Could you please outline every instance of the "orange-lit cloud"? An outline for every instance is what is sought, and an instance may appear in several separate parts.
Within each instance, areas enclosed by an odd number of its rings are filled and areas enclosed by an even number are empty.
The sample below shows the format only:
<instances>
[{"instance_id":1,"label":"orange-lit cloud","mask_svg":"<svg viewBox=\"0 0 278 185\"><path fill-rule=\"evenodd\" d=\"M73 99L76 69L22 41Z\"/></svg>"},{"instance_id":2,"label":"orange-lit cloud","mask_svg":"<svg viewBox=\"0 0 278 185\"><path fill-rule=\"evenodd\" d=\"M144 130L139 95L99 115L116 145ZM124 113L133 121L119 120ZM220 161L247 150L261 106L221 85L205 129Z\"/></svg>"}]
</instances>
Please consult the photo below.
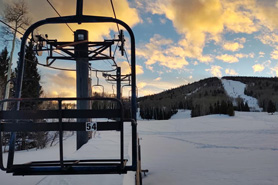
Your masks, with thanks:
<instances>
[{"instance_id":1,"label":"orange-lit cloud","mask_svg":"<svg viewBox=\"0 0 278 185\"><path fill-rule=\"evenodd\" d=\"M270 66L271 62L269 59L268 61L266 61L260 64L256 64L252 66L254 73L258 72L262 72L265 68Z\"/></svg>"},{"instance_id":2,"label":"orange-lit cloud","mask_svg":"<svg viewBox=\"0 0 278 185\"><path fill-rule=\"evenodd\" d=\"M224 54L223 55L217 56L215 57L219 60L222 60L223 62L230 63L234 63L239 62L238 58L232 55Z\"/></svg>"},{"instance_id":3,"label":"orange-lit cloud","mask_svg":"<svg viewBox=\"0 0 278 185\"><path fill-rule=\"evenodd\" d=\"M254 58L255 53L254 55L254 53L245 54L241 53L237 53L236 55L235 53L235 57L240 58Z\"/></svg>"},{"instance_id":4,"label":"orange-lit cloud","mask_svg":"<svg viewBox=\"0 0 278 185\"><path fill-rule=\"evenodd\" d=\"M146 45L139 48L138 48L137 52L137 56L145 58L147 61L144 63L146 64L148 69L152 70L152 66L156 63L160 64L159 65L167 67L171 69L181 69L189 64L184 57L185 55L183 50L179 50L179 47L174 47L176 46L172 45L173 41L169 39L166 39L161 36L157 34L155 34Z\"/></svg>"},{"instance_id":5,"label":"orange-lit cloud","mask_svg":"<svg viewBox=\"0 0 278 185\"><path fill-rule=\"evenodd\" d=\"M198 57L198 60L202 63L209 63L213 62L213 58L211 56L207 55L203 56Z\"/></svg>"},{"instance_id":6,"label":"orange-lit cloud","mask_svg":"<svg viewBox=\"0 0 278 185\"><path fill-rule=\"evenodd\" d=\"M223 10L223 23L227 29L229 31L237 33L246 33L250 34L255 32L259 29L259 25L256 24L254 20L255 20L256 15L255 17L254 11L256 7L256 1L254 0L240 1L235 1L223 0L225 1L220 1L222 2Z\"/></svg>"},{"instance_id":7,"label":"orange-lit cloud","mask_svg":"<svg viewBox=\"0 0 278 185\"><path fill-rule=\"evenodd\" d=\"M244 47L243 43L244 44L246 40L245 38L240 38L242 39L238 39L238 42L227 41L223 43L222 48L223 46L223 49L231 51L235 52L233 51L238 51L240 49L244 48Z\"/></svg>"},{"instance_id":8,"label":"orange-lit cloud","mask_svg":"<svg viewBox=\"0 0 278 185\"><path fill-rule=\"evenodd\" d=\"M264 26L265 26L271 30L277 29L278 27L278 21L276 17L278 16L278 14L277 9L278 11L277 1L257 1L256 17L262 22L263 22Z\"/></svg>"},{"instance_id":9,"label":"orange-lit cloud","mask_svg":"<svg viewBox=\"0 0 278 185\"><path fill-rule=\"evenodd\" d=\"M272 46L276 46L278 42L278 35L275 33L269 31L265 31L264 34L262 34L256 37L262 42L262 43L268 45Z\"/></svg>"},{"instance_id":10,"label":"orange-lit cloud","mask_svg":"<svg viewBox=\"0 0 278 185\"><path fill-rule=\"evenodd\" d=\"M140 82L136 84L138 85L137 86L139 89L143 88L148 84L145 82Z\"/></svg>"},{"instance_id":11,"label":"orange-lit cloud","mask_svg":"<svg viewBox=\"0 0 278 185\"><path fill-rule=\"evenodd\" d=\"M277 61L278 57L278 46L276 46L276 48L272 51L271 56L272 59L276 59Z\"/></svg>"},{"instance_id":12,"label":"orange-lit cloud","mask_svg":"<svg viewBox=\"0 0 278 185\"><path fill-rule=\"evenodd\" d=\"M87 29L89 32L89 37L91 41L102 40L102 36L108 37L111 30L117 31L116 23L104 24L97 23L93 24L80 24L82 25L74 24L68 24L74 31L77 29ZM122 0L120 1L114 1L114 7L116 12L117 18L124 21L131 27L141 22L141 19L138 12L135 8L131 8L127 0ZM46 1L29 0L27 1L30 11L30 15L33 22L44 19L50 17L59 17ZM105 1L92 0L88 1L84 1L83 10L83 15L92 15L101 16L114 17L110 2L109 0ZM61 40L73 41L73 34L68 27L64 24L55 25L47 25L39 28L39 33L48 34L49 38ZM57 1L51 0L50 1L53 5L62 16L76 15L76 0L61 0Z\"/></svg>"},{"instance_id":13,"label":"orange-lit cloud","mask_svg":"<svg viewBox=\"0 0 278 185\"><path fill-rule=\"evenodd\" d=\"M118 62L117 64L120 68L121 66L121 74L123 75L130 74L131 72L131 68L128 62L124 61L125 62ZM143 67L139 65L136 65L136 74L139 75L144 73Z\"/></svg>"},{"instance_id":14,"label":"orange-lit cloud","mask_svg":"<svg viewBox=\"0 0 278 185\"><path fill-rule=\"evenodd\" d=\"M210 72L213 76L220 77L222 77L222 72L221 71L222 67L221 66L213 65L213 67L212 65L210 69L208 69L204 70Z\"/></svg>"},{"instance_id":15,"label":"orange-lit cloud","mask_svg":"<svg viewBox=\"0 0 278 185\"><path fill-rule=\"evenodd\" d=\"M244 1L218 0L151 0L153 1L144 0L140 2L142 10L143 9L154 14L165 15L173 24L176 30L180 35L179 48L174 48L177 49L186 51L187 53L183 52L186 57L195 58L202 56L203 49L207 42L214 41L216 45L219 44L226 50L234 52L244 48L245 38L237 39L233 41L224 41L224 36L227 32L232 33L244 33L249 34L256 33L257 37L265 44L271 44L275 47L278 43L278 35L272 31L278 29L278 6L276 1L266 1L248 0ZM232 62L236 62L237 59L230 57L230 60L226 59L225 61Z\"/></svg>"},{"instance_id":16,"label":"orange-lit cloud","mask_svg":"<svg viewBox=\"0 0 278 185\"><path fill-rule=\"evenodd\" d=\"M149 5L146 9L154 14L164 14L168 19L172 21L175 28L176 28L177 32L184 35L182 42L184 42L184 49L187 49L197 47L202 51L206 41L211 40L217 41L216 43L221 41L225 30L236 33L253 33L259 29L259 26L254 22L255 16L253 10L256 4L255 0L241 1L217 0L198 0L194 1L190 0L156 0L151 2L147 1L145 2ZM240 41L235 43L228 43L223 46L226 49L235 51L243 47L243 42Z\"/></svg>"},{"instance_id":17,"label":"orange-lit cloud","mask_svg":"<svg viewBox=\"0 0 278 185\"><path fill-rule=\"evenodd\" d=\"M225 73L228 75L238 75L238 73L233 69L225 69Z\"/></svg>"},{"instance_id":18,"label":"orange-lit cloud","mask_svg":"<svg viewBox=\"0 0 278 185\"><path fill-rule=\"evenodd\" d=\"M232 51L236 51L244 47L243 44L241 44L237 42L226 42L223 46L224 49L227 50Z\"/></svg>"},{"instance_id":19,"label":"orange-lit cloud","mask_svg":"<svg viewBox=\"0 0 278 185\"><path fill-rule=\"evenodd\" d=\"M157 78L153 80L155 81L160 81L161 79L161 77L157 77Z\"/></svg>"},{"instance_id":20,"label":"orange-lit cloud","mask_svg":"<svg viewBox=\"0 0 278 185\"><path fill-rule=\"evenodd\" d=\"M262 58L264 57L265 53L263 52L259 52L259 57Z\"/></svg>"},{"instance_id":21,"label":"orange-lit cloud","mask_svg":"<svg viewBox=\"0 0 278 185\"><path fill-rule=\"evenodd\" d=\"M76 95L76 72L74 71L60 71L59 73L55 74L49 74L47 75L48 79L46 86L44 86L44 90L46 95L52 97L75 97Z\"/></svg>"},{"instance_id":22,"label":"orange-lit cloud","mask_svg":"<svg viewBox=\"0 0 278 185\"><path fill-rule=\"evenodd\" d=\"M252 66L254 72L259 72L263 71L265 67L261 64L256 64Z\"/></svg>"},{"instance_id":23,"label":"orange-lit cloud","mask_svg":"<svg viewBox=\"0 0 278 185\"><path fill-rule=\"evenodd\" d=\"M136 65L136 75L139 75L144 73L143 67L139 65Z\"/></svg>"}]
</instances>

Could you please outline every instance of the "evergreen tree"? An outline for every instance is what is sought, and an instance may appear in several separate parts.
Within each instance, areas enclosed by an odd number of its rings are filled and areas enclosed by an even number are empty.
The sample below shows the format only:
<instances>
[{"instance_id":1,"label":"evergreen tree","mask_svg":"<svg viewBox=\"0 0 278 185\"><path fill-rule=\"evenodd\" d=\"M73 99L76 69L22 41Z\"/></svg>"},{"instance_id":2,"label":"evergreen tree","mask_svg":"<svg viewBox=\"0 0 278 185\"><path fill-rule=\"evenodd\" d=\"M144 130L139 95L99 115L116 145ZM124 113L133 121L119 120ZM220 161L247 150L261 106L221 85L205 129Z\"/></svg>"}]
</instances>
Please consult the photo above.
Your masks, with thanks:
<instances>
[{"instance_id":1,"label":"evergreen tree","mask_svg":"<svg viewBox=\"0 0 278 185\"><path fill-rule=\"evenodd\" d=\"M33 50L33 46L32 42L29 42L29 46L28 44L26 48L25 61L26 59L25 64L23 79L22 90L21 97L24 98L39 98L42 94L43 92L41 84L40 86L40 81L41 77L38 71L37 65L38 61L38 60ZM38 108L38 104L32 103L26 103L21 105L21 108L26 109L36 109ZM17 69L16 67L16 71L17 73Z\"/></svg>"},{"instance_id":2,"label":"evergreen tree","mask_svg":"<svg viewBox=\"0 0 278 185\"><path fill-rule=\"evenodd\" d=\"M8 54L7 47L5 47L0 54L0 99L3 99L4 95L5 87L7 80L8 65L9 59Z\"/></svg>"},{"instance_id":3,"label":"evergreen tree","mask_svg":"<svg viewBox=\"0 0 278 185\"><path fill-rule=\"evenodd\" d=\"M196 117L201 116L201 108L199 104L197 104L192 108L191 113L191 117Z\"/></svg>"},{"instance_id":4,"label":"evergreen tree","mask_svg":"<svg viewBox=\"0 0 278 185\"><path fill-rule=\"evenodd\" d=\"M245 102L244 106L243 111L250 112L250 110L249 106L247 102Z\"/></svg>"},{"instance_id":5,"label":"evergreen tree","mask_svg":"<svg viewBox=\"0 0 278 185\"><path fill-rule=\"evenodd\" d=\"M232 102L228 102L227 114L230 116L234 116L235 115L234 108Z\"/></svg>"},{"instance_id":6,"label":"evergreen tree","mask_svg":"<svg viewBox=\"0 0 278 185\"><path fill-rule=\"evenodd\" d=\"M40 96L43 92L42 87L40 84L40 80L41 78L39 73L37 67L38 60L33 50L33 45L31 42L26 46L25 61L25 66L24 71L22 88L21 97L24 98L39 98ZM47 139L47 132L33 132L35 133L29 132L28 133L22 132L18 132L17 135L17 149L19 150L23 150L36 147L38 148L42 148L45 146ZM24 110L35 110L39 109L41 102L21 102L20 108ZM18 70L16 67L15 71L17 72Z\"/></svg>"},{"instance_id":7,"label":"evergreen tree","mask_svg":"<svg viewBox=\"0 0 278 185\"><path fill-rule=\"evenodd\" d=\"M222 100L220 108L220 113L223 114L227 114L227 110L228 106L226 102L223 100Z\"/></svg>"},{"instance_id":8,"label":"evergreen tree","mask_svg":"<svg viewBox=\"0 0 278 185\"><path fill-rule=\"evenodd\" d=\"M219 114L220 112L220 104L218 100L216 104L215 102L214 113L215 114Z\"/></svg>"},{"instance_id":9,"label":"evergreen tree","mask_svg":"<svg viewBox=\"0 0 278 185\"><path fill-rule=\"evenodd\" d=\"M276 107L274 103L270 100L269 100L267 108L267 112L272 114L273 116L273 114L276 110Z\"/></svg>"},{"instance_id":10,"label":"evergreen tree","mask_svg":"<svg viewBox=\"0 0 278 185\"><path fill-rule=\"evenodd\" d=\"M211 104L210 103L209 110L209 114L214 114L214 110Z\"/></svg>"}]
</instances>

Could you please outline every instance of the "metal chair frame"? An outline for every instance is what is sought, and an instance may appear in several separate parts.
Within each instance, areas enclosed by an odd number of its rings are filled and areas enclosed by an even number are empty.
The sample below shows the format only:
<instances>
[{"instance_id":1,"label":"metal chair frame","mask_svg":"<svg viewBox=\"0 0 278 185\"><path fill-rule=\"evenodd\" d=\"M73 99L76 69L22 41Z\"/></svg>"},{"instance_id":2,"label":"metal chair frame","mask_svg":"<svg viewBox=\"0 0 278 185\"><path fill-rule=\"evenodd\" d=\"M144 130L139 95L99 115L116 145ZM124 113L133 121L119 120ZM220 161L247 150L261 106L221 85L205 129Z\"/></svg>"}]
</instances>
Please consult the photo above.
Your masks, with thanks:
<instances>
[{"instance_id":1,"label":"metal chair frame","mask_svg":"<svg viewBox=\"0 0 278 185\"><path fill-rule=\"evenodd\" d=\"M127 24L120 20L109 17L93 16L82 15L82 6L83 1L78 1L76 15L60 17L48 18L37 22L30 26L23 35L20 50L19 62L17 67L18 69L16 84L15 99L10 99L2 100L0 103L9 102L14 102L13 110L0 111L0 132L11 132L7 164L4 168L2 153L0 160L0 168L15 175L50 175L73 174L120 174L129 171L138 171L137 159L138 153L136 113L136 85L135 40L134 35L131 29ZM101 98L97 100L116 101L120 108L115 110L66 110L62 109L62 102L69 100L94 100L91 98L50 98L28 99L22 99L21 95L23 75L25 63L25 48L28 37L35 29L43 25L52 24L62 24L65 23L116 23L124 27L129 34L131 46L131 85L132 89L131 106L132 111L131 119L127 120L123 120L122 113L122 106L119 100L108 98ZM110 160L99 160L95 159L89 160L85 160L67 161L63 159L63 146L62 139L64 130L84 130L84 122L74 123L64 122L62 118L93 118L101 116L105 118L115 117L117 121L110 123L98 123L98 129L115 130L120 131L122 140L121 145L121 155L120 159ZM60 135L60 159L57 161L36 161L24 164L14 164L14 159L16 132L25 131L59 131ZM131 165L126 165L126 161L123 157L123 123L127 121L132 123L132 161ZM25 101L57 101L59 106L59 110L32 110L34 111L21 110L20 103ZM55 123L48 123L26 122L26 120L43 119L49 118L57 118L59 121Z\"/></svg>"}]
</instances>

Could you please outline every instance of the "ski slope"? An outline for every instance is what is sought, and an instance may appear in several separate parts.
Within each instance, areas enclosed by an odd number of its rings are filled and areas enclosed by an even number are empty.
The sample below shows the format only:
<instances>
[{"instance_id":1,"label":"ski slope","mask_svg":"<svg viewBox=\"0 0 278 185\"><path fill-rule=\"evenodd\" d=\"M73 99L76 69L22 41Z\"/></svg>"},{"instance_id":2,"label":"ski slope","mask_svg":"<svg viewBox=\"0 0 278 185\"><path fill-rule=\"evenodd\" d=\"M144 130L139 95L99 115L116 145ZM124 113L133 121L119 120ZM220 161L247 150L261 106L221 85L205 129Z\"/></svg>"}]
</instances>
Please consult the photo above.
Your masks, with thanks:
<instances>
[{"instance_id":1,"label":"ski slope","mask_svg":"<svg viewBox=\"0 0 278 185\"><path fill-rule=\"evenodd\" d=\"M237 81L222 79L221 80L225 90L230 97L234 98L234 102L232 103L235 105L237 105L237 103L235 100L235 99L239 97L243 99L244 102L247 102L250 109L250 111L262 111L262 108L259 107L257 99L250 96L245 95L244 92L246 86L247 85L241 82Z\"/></svg>"},{"instance_id":2,"label":"ski slope","mask_svg":"<svg viewBox=\"0 0 278 185\"><path fill-rule=\"evenodd\" d=\"M139 121L138 128L141 140L142 160L142 165L143 169L149 169L149 173L143 180L143 185L244 185L278 185L278 124L278 114L270 115L264 112L236 112L235 118L223 115L212 115L194 118L189 118L190 112L181 110L171 120L163 121ZM0 171L0 185L76 185L80 184L85 185L134 185L134 173L130 173L126 175L87 175L65 176L37 176L15 177L10 174L6 174ZM65 140L66 154L67 159L78 157L86 158L90 156L109 157L118 154L117 149L118 136L116 132L103 132L96 133L95 137L78 151L74 151L75 147L75 136L70 137ZM35 151L35 150L17 152L17 161L26 161L40 159L53 159L53 157L58 155L58 149L56 146ZM128 151L125 157L129 158L129 153L130 147L127 141L125 150ZM130 134L128 126L125 131L128 141Z\"/></svg>"}]
</instances>

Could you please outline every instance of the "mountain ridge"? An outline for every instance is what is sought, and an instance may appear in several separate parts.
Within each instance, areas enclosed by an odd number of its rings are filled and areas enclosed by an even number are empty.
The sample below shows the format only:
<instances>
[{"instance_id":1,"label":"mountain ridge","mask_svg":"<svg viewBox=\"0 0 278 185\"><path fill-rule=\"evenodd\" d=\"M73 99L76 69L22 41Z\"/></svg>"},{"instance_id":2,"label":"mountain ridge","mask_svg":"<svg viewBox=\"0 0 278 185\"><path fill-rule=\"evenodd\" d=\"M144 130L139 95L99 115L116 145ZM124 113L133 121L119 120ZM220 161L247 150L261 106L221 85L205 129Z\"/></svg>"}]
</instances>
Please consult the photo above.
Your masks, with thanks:
<instances>
[{"instance_id":1,"label":"mountain ridge","mask_svg":"<svg viewBox=\"0 0 278 185\"><path fill-rule=\"evenodd\" d=\"M138 98L138 102L142 118L149 119L168 119L179 109L189 109L193 111L198 109L196 116L200 116L205 115L219 113L224 109L225 109L232 104L234 110L243 111L250 111L249 105L246 97L255 98L257 99L257 107L251 106L251 111L266 111L269 101L272 101L278 109L278 77L257 77L235 76L225 76L220 79L216 77L207 78L191 83L167 90L157 94L142 97ZM244 96L233 97L228 93L226 91L223 85L223 80L230 80L239 82L246 85L243 91ZM155 114L166 114L161 118Z\"/></svg>"}]
</instances>

